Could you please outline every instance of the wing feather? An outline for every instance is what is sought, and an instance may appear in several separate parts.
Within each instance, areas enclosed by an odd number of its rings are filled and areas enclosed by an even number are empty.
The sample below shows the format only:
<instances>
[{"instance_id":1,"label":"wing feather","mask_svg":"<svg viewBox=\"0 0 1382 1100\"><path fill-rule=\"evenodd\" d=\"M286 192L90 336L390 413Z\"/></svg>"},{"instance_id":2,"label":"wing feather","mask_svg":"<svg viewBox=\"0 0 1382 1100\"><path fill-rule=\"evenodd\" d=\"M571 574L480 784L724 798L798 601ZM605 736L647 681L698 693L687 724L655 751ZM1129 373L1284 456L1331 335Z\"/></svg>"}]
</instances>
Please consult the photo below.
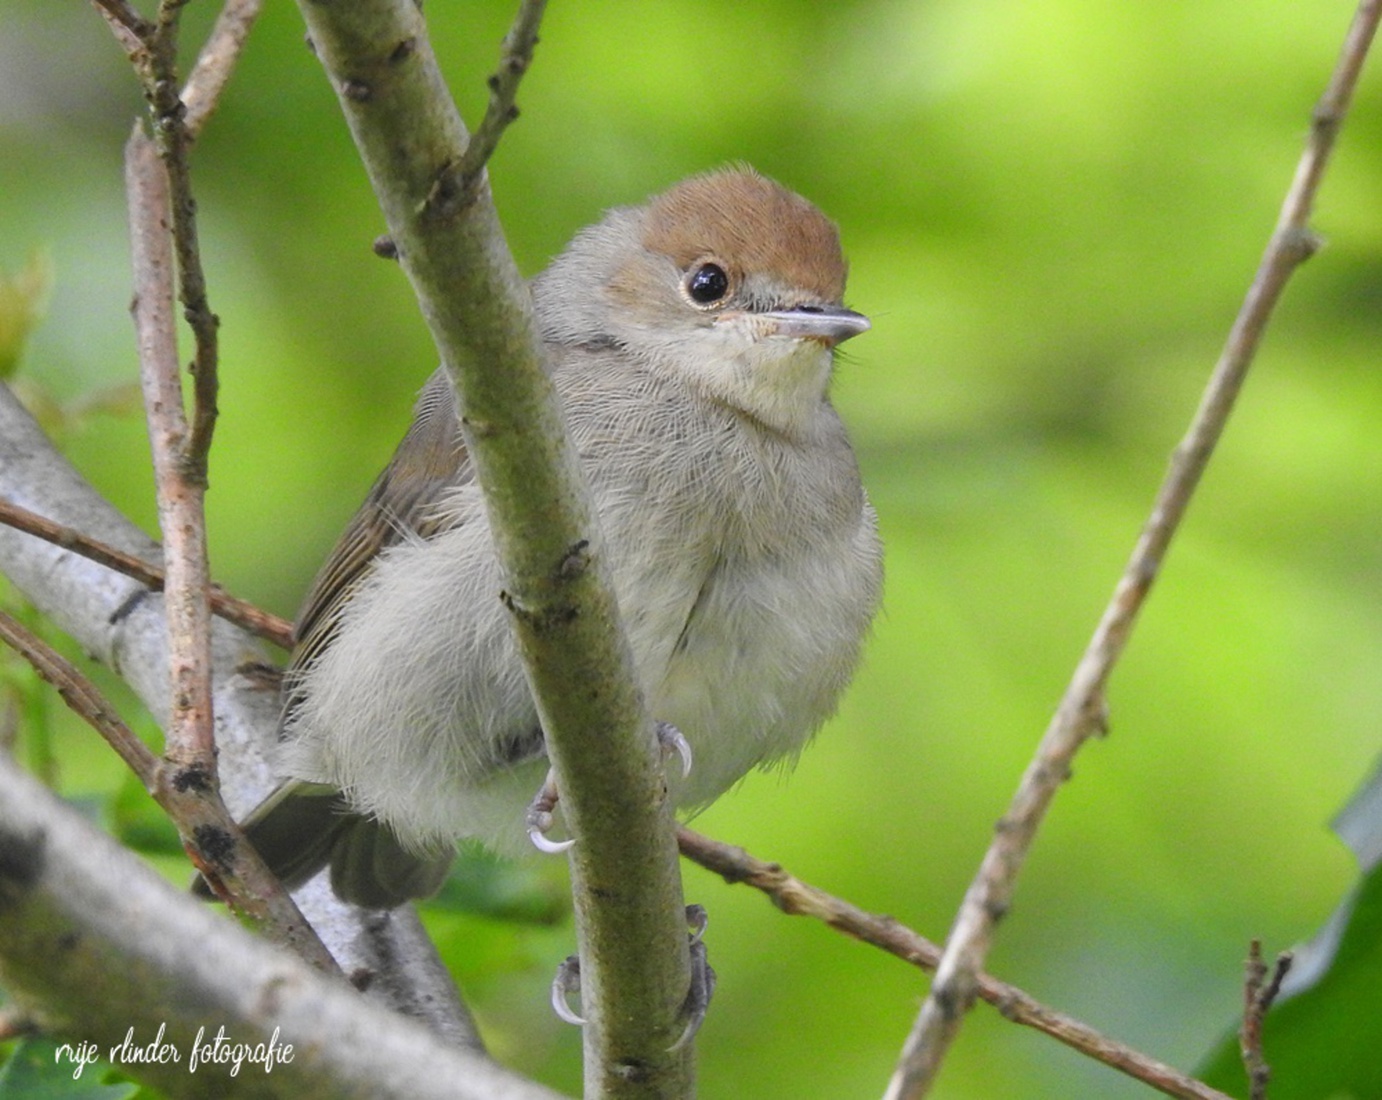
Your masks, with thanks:
<instances>
[{"instance_id":1,"label":"wing feather","mask_svg":"<svg viewBox=\"0 0 1382 1100\"><path fill-rule=\"evenodd\" d=\"M436 507L448 491L473 479L473 467L463 440L452 386L443 369L433 373L419 396L411 426L315 578L295 623L295 645L288 671L289 690L284 714L290 714L299 700L291 688L295 676L318 660L335 638L342 614L356 588L369 576L380 553L408 539L432 537L455 522Z\"/></svg>"}]
</instances>

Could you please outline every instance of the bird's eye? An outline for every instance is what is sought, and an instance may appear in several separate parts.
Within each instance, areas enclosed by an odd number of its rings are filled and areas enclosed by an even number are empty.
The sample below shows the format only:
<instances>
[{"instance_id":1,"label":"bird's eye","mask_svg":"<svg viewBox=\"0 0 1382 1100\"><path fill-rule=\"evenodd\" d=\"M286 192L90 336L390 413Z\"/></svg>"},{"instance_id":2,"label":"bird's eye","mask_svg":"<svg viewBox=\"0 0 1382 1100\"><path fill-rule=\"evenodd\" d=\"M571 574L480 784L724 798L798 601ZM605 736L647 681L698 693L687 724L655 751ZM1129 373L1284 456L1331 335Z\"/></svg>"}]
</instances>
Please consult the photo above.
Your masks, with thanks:
<instances>
[{"instance_id":1,"label":"bird's eye","mask_svg":"<svg viewBox=\"0 0 1382 1100\"><path fill-rule=\"evenodd\" d=\"M725 296L729 288L729 277L719 265L711 262L701 264L691 273L686 282L687 292L693 301L701 305L708 305L718 301Z\"/></svg>"}]
</instances>

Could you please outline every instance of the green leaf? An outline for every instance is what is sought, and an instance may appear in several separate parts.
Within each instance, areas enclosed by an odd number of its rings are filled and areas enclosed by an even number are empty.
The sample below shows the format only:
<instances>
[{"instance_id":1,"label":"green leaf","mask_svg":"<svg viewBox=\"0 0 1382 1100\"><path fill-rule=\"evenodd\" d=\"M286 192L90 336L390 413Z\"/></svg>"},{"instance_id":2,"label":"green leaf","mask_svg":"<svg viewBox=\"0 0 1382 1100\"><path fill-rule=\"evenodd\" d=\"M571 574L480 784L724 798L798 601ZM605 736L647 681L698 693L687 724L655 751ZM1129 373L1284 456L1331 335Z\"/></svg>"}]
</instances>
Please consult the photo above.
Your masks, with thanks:
<instances>
[{"instance_id":1,"label":"green leaf","mask_svg":"<svg viewBox=\"0 0 1382 1100\"><path fill-rule=\"evenodd\" d=\"M106 1084L105 1079L112 1071L109 1065L99 1060L87 1060L87 1055L97 1054L94 1044L59 1043L46 1037L23 1040L0 1070L0 1100L133 1100L140 1088L132 1083Z\"/></svg>"},{"instance_id":2,"label":"green leaf","mask_svg":"<svg viewBox=\"0 0 1382 1100\"><path fill-rule=\"evenodd\" d=\"M111 831L122 843L145 854L180 856L184 851L178 832L163 809L151 798L136 776L127 774L119 790L109 803L108 810Z\"/></svg>"},{"instance_id":3,"label":"green leaf","mask_svg":"<svg viewBox=\"0 0 1382 1100\"><path fill-rule=\"evenodd\" d=\"M29 335L45 314L53 282L53 263L46 253L35 251L20 271L12 275L0 271L0 379L9 379L14 375Z\"/></svg>"}]
</instances>

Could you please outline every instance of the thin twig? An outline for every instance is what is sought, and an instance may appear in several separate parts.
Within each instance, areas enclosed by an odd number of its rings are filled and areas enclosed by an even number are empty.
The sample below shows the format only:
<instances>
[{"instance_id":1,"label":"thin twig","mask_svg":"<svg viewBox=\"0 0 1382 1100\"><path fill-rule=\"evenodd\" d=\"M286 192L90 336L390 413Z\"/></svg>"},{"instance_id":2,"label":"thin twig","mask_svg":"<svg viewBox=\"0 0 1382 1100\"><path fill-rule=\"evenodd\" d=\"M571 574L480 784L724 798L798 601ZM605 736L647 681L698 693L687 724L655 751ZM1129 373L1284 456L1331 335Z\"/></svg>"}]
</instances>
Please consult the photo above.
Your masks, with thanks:
<instances>
[{"instance_id":1,"label":"thin twig","mask_svg":"<svg viewBox=\"0 0 1382 1100\"><path fill-rule=\"evenodd\" d=\"M150 141L136 127L125 150L135 288L133 311L139 346L140 372L152 451L161 530L164 538L165 604L168 619L173 702L169 732L169 755L185 766L203 769L210 782L215 771L209 662L210 625L203 484L189 474L185 460L189 432L182 405L173 304L173 261L167 214L170 199L169 176Z\"/></svg>"},{"instance_id":2,"label":"thin twig","mask_svg":"<svg viewBox=\"0 0 1382 1100\"><path fill-rule=\"evenodd\" d=\"M519 115L516 98L519 85L531 62L534 50L538 42L538 32L547 0L524 0L519 5L510 29L503 42L499 65L487 81L490 97L484 117L470 137L463 156L456 169L460 182L459 198L463 203L471 193L506 129Z\"/></svg>"},{"instance_id":3,"label":"thin twig","mask_svg":"<svg viewBox=\"0 0 1382 1100\"><path fill-rule=\"evenodd\" d=\"M112 27L122 45L133 55L133 50L141 48L143 43L152 32L153 26L126 0L91 0Z\"/></svg>"},{"instance_id":4,"label":"thin twig","mask_svg":"<svg viewBox=\"0 0 1382 1100\"><path fill-rule=\"evenodd\" d=\"M76 529L58 523L0 497L0 523L20 530L96 562L144 584L154 591L163 591L164 575L162 568L91 537ZM247 601L233 596L214 584L209 591L212 613L285 649L291 649L293 644L292 625L280 617L272 614Z\"/></svg>"},{"instance_id":5,"label":"thin twig","mask_svg":"<svg viewBox=\"0 0 1382 1100\"><path fill-rule=\"evenodd\" d=\"M777 864L757 859L741 848L716 841L682 827L677 834L681 855L734 884L745 883L763 892L783 913L812 917L860 941L879 948L927 972L933 972L942 954L939 946L890 917L870 913L793 876ZM1011 1021L1035 1029L1096 1060L1167 1094L1185 1100L1228 1100L1227 1096L1159 1061L1102 1034L1073 1017L1045 1005L1018 988L983 973L978 978L978 995Z\"/></svg>"},{"instance_id":6,"label":"thin twig","mask_svg":"<svg viewBox=\"0 0 1382 1100\"><path fill-rule=\"evenodd\" d=\"M7 613L0 610L0 639L26 659L40 677L52 685L69 707L101 735L147 788L152 788L158 765L157 758L119 717L116 711L89 679L49 645Z\"/></svg>"},{"instance_id":7,"label":"thin twig","mask_svg":"<svg viewBox=\"0 0 1382 1100\"><path fill-rule=\"evenodd\" d=\"M1250 1088L1250 1100L1267 1100L1271 1071L1264 1054L1262 1030L1265 1017L1280 991L1281 986L1293 962L1293 954L1285 951L1279 955L1269 977L1267 966L1262 957L1260 940L1254 939L1250 944L1245 970L1243 1023L1240 1032L1240 1049Z\"/></svg>"},{"instance_id":8,"label":"thin twig","mask_svg":"<svg viewBox=\"0 0 1382 1100\"><path fill-rule=\"evenodd\" d=\"M182 406L173 311L173 263L167 211L170 198L168 172L155 147L136 127L126 147L126 168L135 288L134 314L165 556L165 610L168 626L171 707L165 758L152 777L151 791L177 826L190 855L212 888L313 964L331 970L336 964L286 892L239 831L218 793L212 711L209 590L203 509L204 485L187 468L188 429Z\"/></svg>"},{"instance_id":9,"label":"thin twig","mask_svg":"<svg viewBox=\"0 0 1382 1100\"><path fill-rule=\"evenodd\" d=\"M201 261L195 202L191 188L188 155L192 142L213 107L254 16L254 0L247 5L238 0L229 0L203 55L207 67L191 90L198 96L195 116L189 119L189 111L179 95L177 77L177 40L181 10L189 0L161 0L155 21L144 20L125 0L94 0L136 68L151 110L153 135L168 175L179 294L196 347L190 369L194 380L192 430L181 460L190 479L206 483L207 463L217 415L219 318L210 310Z\"/></svg>"},{"instance_id":10,"label":"thin twig","mask_svg":"<svg viewBox=\"0 0 1382 1100\"><path fill-rule=\"evenodd\" d=\"M146 36L147 60L141 71L145 94L151 108L153 137L166 170L179 299L194 339L194 353L190 369L193 379L193 408L190 437L183 444L179 460L188 479L206 485L207 463L217 414L219 318L209 309L201 261L196 206L190 179L189 155L192 138L187 121L187 110L179 95L177 76L177 38L181 11L187 0L161 0L153 31Z\"/></svg>"},{"instance_id":11,"label":"thin twig","mask_svg":"<svg viewBox=\"0 0 1382 1100\"><path fill-rule=\"evenodd\" d=\"M195 141L218 103L254 23L262 8L262 0L227 0L182 90L181 98L186 110L184 124L189 141Z\"/></svg>"},{"instance_id":12,"label":"thin twig","mask_svg":"<svg viewBox=\"0 0 1382 1100\"><path fill-rule=\"evenodd\" d=\"M1176 452L1145 527L1110 602L963 901L930 992L907 1039L886 1095L887 1100L912 1100L927 1093L973 999L996 924L1010 906L1016 878L1039 826L1079 747L1104 728L1104 688L1226 422L1270 316L1290 275L1319 245L1307 224L1312 204L1382 10L1380 0L1362 0L1328 87L1314 112L1311 131L1274 232L1188 432Z\"/></svg>"}]
</instances>

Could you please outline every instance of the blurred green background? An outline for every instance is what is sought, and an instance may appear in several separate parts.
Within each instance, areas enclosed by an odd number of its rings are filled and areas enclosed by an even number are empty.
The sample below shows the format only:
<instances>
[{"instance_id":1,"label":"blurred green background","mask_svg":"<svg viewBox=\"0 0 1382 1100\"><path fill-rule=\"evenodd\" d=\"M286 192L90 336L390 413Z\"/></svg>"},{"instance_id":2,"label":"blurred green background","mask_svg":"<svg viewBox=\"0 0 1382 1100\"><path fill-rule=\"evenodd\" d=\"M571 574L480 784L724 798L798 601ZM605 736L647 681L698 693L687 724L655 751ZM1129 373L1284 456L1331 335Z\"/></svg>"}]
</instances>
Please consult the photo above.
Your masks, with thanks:
<instances>
[{"instance_id":1,"label":"blurred green background","mask_svg":"<svg viewBox=\"0 0 1382 1100\"><path fill-rule=\"evenodd\" d=\"M979 0L724 3L613 0L552 5L515 125L492 163L493 189L521 268L535 274L578 227L698 170L743 159L813 199L838 221L852 263L849 300L875 323L843 356L834 393L855 440L888 546L887 603L850 696L791 777L755 775L695 823L858 903L940 938L1120 570L1260 256L1354 5L1346 2ZM1311 935L1356 879L1355 863L1326 825L1375 761L1382 688L1382 75L1373 64L1345 130L1313 223L1329 243L1288 289L1242 401L1111 688L1112 736L1085 749L1036 846L991 963L994 972L1117 1037L1185 1068L1195 1065L1239 1011L1241 960L1254 935L1273 953ZM293 4L271 3L193 160L212 303L222 320L222 401L209 504L214 575L232 590L287 615L398 437L435 356L400 271L369 251L383 224ZM39 249L56 273L49 311L24 354L25 382L69 403L134 379L120 149L141 98L123 57L89 5L0 0L0 267L15 272ZM880 1093L926 985L905 966L688 867L687 896L708 906L719 991L700 1044L704 1097L853 1097ZM579 1036L550 1017L543 991L573 932L437 911L433 925L502 1057L568 1090L579 1087ZM972 1016L934 1094L944 1099L1148 1096L1150 1092L980 1008ZM139 417L98 415L68 427L66 448L85 473L150 532L156 517ZM433 43L468 120L478 119L510 4L431 2ZM92 796L119 784L109 754L55 713L63 790ZM215 12L203 2L187 11L189 43ZM551 888L564 872L554 862L523 870Z\"/></svg>"}]
</instances>

